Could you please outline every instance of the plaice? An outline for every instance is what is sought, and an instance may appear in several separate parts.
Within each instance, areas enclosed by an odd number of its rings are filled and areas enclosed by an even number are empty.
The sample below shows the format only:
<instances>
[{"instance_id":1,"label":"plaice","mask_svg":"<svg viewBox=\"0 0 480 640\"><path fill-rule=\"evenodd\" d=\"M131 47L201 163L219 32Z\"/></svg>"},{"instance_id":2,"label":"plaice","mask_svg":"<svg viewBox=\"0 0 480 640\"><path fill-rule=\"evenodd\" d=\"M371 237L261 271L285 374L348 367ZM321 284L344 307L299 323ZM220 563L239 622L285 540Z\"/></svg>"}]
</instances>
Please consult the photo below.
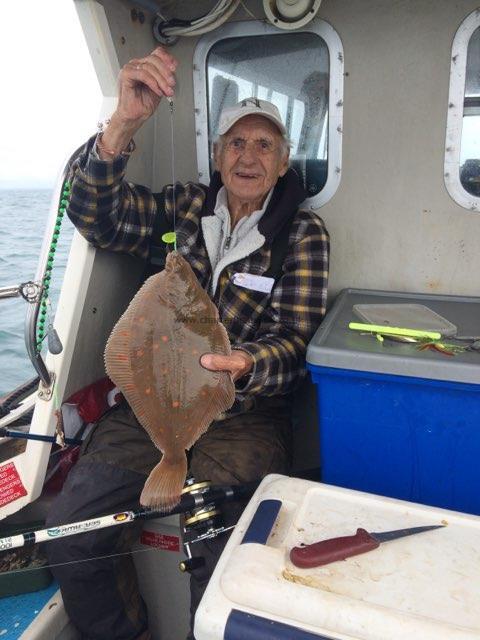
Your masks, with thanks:
<instances>
[{"instance_id":1,"label":"plaice","mask_svg":"<svg viewBox=\"0 0 480 640\"><path fill-rule=\"evenodd\" d=\"M199 283L189 264L178 252L174 251L167 255L165 270L148 278L114 328L108 340L105 352L105 362L108 375L122 391L140 424L144 427L155 445L164 455L148 478L140 498L141 505L168 510L178 503L187 472L187 462L185 453L218 415L232 406L235 398L235 389L229 372L210 371L201 366L200 357L206 353L231 355L230 342L225 328L220 322L217 309Z\"/></svg>"}]
</instances>

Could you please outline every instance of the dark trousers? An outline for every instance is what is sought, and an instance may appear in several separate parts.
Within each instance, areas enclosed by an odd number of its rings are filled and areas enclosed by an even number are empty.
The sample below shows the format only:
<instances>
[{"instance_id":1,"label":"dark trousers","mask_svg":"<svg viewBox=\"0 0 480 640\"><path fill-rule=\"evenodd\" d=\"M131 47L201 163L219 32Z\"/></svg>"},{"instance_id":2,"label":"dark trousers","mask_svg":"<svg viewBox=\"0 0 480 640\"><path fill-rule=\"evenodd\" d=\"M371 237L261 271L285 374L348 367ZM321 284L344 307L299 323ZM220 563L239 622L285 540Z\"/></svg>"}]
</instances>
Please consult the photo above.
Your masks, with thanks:
<instances>
[{"instance_id":1,"label":"dark trousers","mask_svg":"<svg viewBox=\"0 0 480 640\"><path fill-rule=\"evenodd\" d=\"M52 570L60 585L67 614L86 640L134 640L148 629L147 611L139 593L135 570L129 551L141 528L141 522L119 527L113 527L52 542L46 545L50 564L56 565ZM68 476L63 489L51 508L47 522L49 527L119 511L138 508L140 494L147 475L158 462L160 454L127 405L110 410L83 444L81 457ZM214 422L191 449L189 469L196 481L210 480L214 484L239 484L256 480L270 473L289 473L291 445L291 425L288 399L283 398L262 399L252 411ZM193 618L205 588L228 538L227 533L210 540L192 545L192 552L205 558L205 565L193 571L190 580L191 602L191 638L193 638ZM235 524L246 503L234 502L222 506L224 526Z\"/></svg>"}]
</instances>

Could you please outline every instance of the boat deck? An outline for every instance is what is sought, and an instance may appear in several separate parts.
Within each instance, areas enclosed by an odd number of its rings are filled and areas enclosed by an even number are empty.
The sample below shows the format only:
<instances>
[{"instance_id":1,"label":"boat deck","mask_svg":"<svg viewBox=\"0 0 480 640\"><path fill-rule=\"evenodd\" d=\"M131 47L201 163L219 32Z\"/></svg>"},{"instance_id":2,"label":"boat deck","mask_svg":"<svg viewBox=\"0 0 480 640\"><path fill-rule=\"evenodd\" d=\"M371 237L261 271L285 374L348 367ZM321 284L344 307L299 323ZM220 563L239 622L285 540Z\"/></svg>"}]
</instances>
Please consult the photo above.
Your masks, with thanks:
<instances>
[{"instance_id":1,"label":"boat deck","mask_svg":"<svg viewBox=\"0 0 480 640\"><path fill-rule=\"evenodd\" d=\"M49 587L39 591L2 598L0 601L0 636L1 640L15 640L21 637L22 633L26 630L46 604L58 590L58 584L54 582Z\"/></svg>"}]
</instances>

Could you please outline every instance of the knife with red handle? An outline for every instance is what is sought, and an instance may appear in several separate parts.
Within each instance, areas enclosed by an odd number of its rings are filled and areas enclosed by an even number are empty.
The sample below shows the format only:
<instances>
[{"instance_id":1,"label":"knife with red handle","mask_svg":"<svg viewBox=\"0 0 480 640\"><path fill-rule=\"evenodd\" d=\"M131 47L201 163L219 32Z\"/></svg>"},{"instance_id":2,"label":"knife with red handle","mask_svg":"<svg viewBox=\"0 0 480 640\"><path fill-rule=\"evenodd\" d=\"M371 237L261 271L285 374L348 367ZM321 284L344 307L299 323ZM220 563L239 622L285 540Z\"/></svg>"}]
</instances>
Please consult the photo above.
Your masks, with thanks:
<instances>
[{"instance_id":1,"label":"knife with red handle","mask_svg":"<svg viewBox=\"0 0 480 640\"><path fill-rule=\"evenodd\" d=\"M300 568L310 568L325 565L370 551L379 547L381 543L439 528L443 528L444 525L434 525L376 533L367 531L359 527L355 535L333 538L317 542L309 545L294 547L290 552L290 559L294 565Z\"/></svg>"}]
</instances>

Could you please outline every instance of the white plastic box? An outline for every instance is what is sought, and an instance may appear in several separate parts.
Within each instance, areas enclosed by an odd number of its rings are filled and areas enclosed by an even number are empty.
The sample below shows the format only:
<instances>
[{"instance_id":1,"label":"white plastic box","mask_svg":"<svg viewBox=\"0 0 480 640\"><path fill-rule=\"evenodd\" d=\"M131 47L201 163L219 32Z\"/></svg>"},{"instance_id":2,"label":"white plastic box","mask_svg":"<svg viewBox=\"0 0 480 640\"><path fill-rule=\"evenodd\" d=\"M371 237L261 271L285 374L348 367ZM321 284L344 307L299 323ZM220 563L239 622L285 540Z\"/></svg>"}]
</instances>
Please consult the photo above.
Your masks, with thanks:
<instances>
[{"instance_id":1,"label":"white plastic box","mask_svg":"<svg viewBox=\"0 0 480 640\"><path fill-rule=\"evenodd\" d=\"M217 566L197 613L195 625L195 640L476 640L480 639L480 517L440 509L287 477L272 475L264 479L243 514ZM299 569L290 562L289 553L292 547L338 536L354 535L358 527L377 532L440 524L445 527L381 544L377 550L317 568Z\"/></svg>"}]
</instances>

